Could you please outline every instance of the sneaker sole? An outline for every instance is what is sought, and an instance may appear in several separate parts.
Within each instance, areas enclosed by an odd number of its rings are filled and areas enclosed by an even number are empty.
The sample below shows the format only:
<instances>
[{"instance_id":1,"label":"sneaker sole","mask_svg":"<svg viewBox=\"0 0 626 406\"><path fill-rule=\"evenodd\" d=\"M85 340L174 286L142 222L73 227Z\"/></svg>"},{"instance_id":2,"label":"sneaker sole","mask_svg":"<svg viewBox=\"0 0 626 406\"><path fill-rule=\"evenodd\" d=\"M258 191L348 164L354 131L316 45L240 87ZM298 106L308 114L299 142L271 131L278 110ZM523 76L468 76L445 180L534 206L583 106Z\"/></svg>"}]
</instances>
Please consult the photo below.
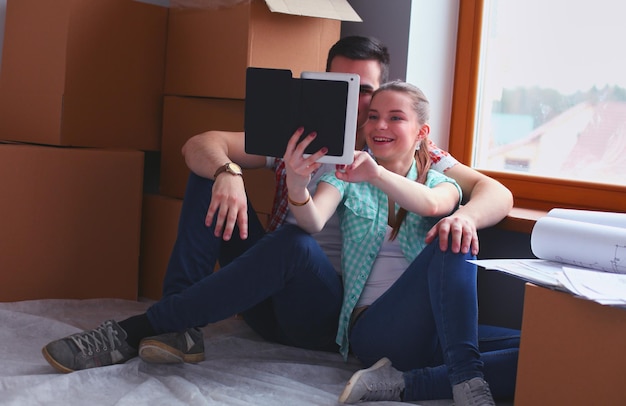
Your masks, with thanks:
<instances>
[{"instance_id":1,"label":"sneaker sole","mask_svg":"<svg viewBox=\"0 0 626 406\"><path fill-rule=\"evenodd\" d=\"M367 372L373 371L391 364L391 361L387 358L382 358L370 367L356 372L350 379L339 398L339 403L345 403L352 391L355 383L358 382L361 376L362 375Z\"/></svg>"},{"instance_id":2,"label":"sneaker sole","mask_svg":"<svg viewBox=\"0 0 626 406\"><path fill-rule=\"evenodd\" d=\"M64 373L70 373L75 371L66 367L58 363L48 352L45 346L42 349L42 354L46 361L54 368L58 371Z\"/></svg>"},{"instance_id":3,"label":"sneaker sole","mask_svg":"<svg viewBox=\"0 0 626 406\"><path fill-rule=\"evenodd\" d=\"M205 359L204 353L186 354L178 350L164 344L158 341L152 341L144 340L141 344L139 351L139 357L143 360L149 363L167 364L184 363L199 363Z\"/></svg>"}]
</instances>

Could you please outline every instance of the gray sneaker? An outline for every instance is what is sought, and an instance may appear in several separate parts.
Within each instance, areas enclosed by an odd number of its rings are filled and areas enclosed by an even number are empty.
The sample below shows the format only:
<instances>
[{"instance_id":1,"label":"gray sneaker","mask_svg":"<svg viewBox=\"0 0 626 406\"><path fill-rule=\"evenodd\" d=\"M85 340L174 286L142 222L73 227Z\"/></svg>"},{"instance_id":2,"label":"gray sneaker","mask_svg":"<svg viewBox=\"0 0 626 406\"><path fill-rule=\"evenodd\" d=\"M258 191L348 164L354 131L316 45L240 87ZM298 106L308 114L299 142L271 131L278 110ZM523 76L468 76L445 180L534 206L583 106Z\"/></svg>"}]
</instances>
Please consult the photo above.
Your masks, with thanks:
<instances>
[{"instance_id":1,"label":"gray sneaker","mask_svg":"<svg viewBox=\"0 0 626 406\"><path fill-rule=\"evenodd\" d=\"M497 406L493 399L488 383L482 378L477 377L453 386L453 392L454 406Z\"/></svg>"},{"instance_id":2,"label":"gray sneaker","mask_svg":"<svg viewBox=\"0 0 626 406\"><path fill-rule=\"evenodd\" d=\"M369 368L358 371L351 377L345 388L339 398L339 402L351 404L366 401L401 401L401 396L405 386L405 382L402 373L391 366L391 361L387 358L383 358Z\"/></svg>"},{"instance_id":3,"label":"gray sneaker","mask_svg":"<svg viewBox=\"0 0 626 406\"><path fill-rule=\"evenodd\" d=\"M142 360L151 363L197 363L205 360L203 333L199 328L191 328L181 332L163 334L142 339L139 348L139 355Z\"/></svg>"},{"instance_id":4,"label":"gray sneaker","mask_svg":"<svg viewBox=\"0 0 626 406\"><path fill-rule=\"evenodd\" d=\"M137 351L126 343L127 333L113 320L108 320L95 329L71 335L65 338L51 342L42 348L42 354L49 364L59 371L65 373L91 368L123 363L137 355Z\"/></svg>"}]
</instances>

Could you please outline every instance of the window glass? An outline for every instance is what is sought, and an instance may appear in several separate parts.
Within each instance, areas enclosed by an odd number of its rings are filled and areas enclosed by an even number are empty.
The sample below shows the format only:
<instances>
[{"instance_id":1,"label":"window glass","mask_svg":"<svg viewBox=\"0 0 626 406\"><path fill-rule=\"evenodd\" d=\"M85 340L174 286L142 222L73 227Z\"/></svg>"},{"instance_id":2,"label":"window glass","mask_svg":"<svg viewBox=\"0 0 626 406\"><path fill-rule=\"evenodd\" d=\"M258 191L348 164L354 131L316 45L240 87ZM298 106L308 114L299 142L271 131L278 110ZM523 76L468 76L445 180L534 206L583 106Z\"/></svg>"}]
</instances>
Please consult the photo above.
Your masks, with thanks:
<instances>
[{"instance_id":1,"label":"window glass","mask_svg":"<svg viewBox=\"0 0 626 406\"><path fill-rule=\"evenodd\" d=\"M485 0L476 114L476 132L472 165L479 169L621 185L626 185L626 56L623 40L626 36L626 3L613 0L597 0L590 2L563 0Z\"/></svg>"}]
</instances>

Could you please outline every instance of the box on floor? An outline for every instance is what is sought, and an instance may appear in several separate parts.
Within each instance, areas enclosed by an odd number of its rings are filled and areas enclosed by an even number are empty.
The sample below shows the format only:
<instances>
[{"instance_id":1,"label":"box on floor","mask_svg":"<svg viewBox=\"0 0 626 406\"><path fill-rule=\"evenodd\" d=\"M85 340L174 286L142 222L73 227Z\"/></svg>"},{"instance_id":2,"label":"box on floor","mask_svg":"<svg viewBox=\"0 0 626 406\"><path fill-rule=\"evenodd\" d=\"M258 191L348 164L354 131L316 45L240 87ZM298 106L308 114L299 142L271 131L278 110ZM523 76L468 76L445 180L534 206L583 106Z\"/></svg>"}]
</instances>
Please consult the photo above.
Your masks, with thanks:
<instances>
[{"instance_id":1,"label":"box on floor","mask_svg":"<svg viewBox=\"0 0 626 406\"><path fill-rule=\"evenodd\" d=\"M162 297L162 285L169 260L176 238L180 213L182 206L182 200L165 196L145 194L143 201L140 263L139 272L139 296L157 300Z\"/></svg>"},{"instance_id":2,"label":"box on floor","mask_svg":"<svg viewBox=\"0 0 626 406\"><path fill-rule=\"evenodd\" d=\"M624 385L624 366L626 362L626 310L614 307L606 306L565 293L527 284L525 293L521 340L515 398L515 406L538 405L590 405L617 406L626 404L626 389Z\"/></svg>"},{"instance_id":3,"label":"box on floor","mask_svg":"<svg viewBox=\"0 0 626 406\"><path fill-rule=\"evenodd\" d=\"M50 298L87 298L108 297L136 299L137 294L144 153L139 151L46 147L27 145L0 144L0 212L4 214L0 237L0 301L11 301Z\"/></svg>"},{"instance_id":4,"label":"box on floor","mask_svg":"<svg viewBox=\"0 0 626 406\"><path fill-rule=\"evenodd\" d=\"M182 207L182 200L161 195L145 194L143 202L141 248L139 275L139 296L155 300L162 298L163 281L169 261L176 239L180 214ZM219 264L215 265L215 270L219 269Z\"/></svg>"},{"instance_id":5,"label":"box on floor","mask_svg":"<svg viewBox=\"0 0 626 406\"><path fill-rule=\"evenodd\" d=\"M162 7L128 0L7 0L2 65L0 72L0 135L5 140L53 145L99 147L117 147L146 150L158 150L160 142L161 113L168 10Z\"/></svg>"}]
</instances>

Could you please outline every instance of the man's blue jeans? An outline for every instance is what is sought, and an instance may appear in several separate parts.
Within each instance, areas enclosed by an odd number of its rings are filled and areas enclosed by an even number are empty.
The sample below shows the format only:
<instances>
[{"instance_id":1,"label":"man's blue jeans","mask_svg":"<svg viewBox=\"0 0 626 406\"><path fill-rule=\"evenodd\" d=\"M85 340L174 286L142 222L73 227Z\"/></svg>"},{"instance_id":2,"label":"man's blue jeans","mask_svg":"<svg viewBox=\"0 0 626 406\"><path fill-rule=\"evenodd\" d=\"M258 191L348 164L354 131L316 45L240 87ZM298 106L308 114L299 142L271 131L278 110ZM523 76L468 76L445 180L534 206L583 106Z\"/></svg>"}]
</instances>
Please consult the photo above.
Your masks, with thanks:
<instances>
[{"instance_id":1,"label":"man's blue jeans","mask_svg":"<svg viewBox=\"0 0 626 406\"><path fill-rule=\"evenodd\" d=\"M353 353L366 365L371 365L383 356L388 357L397 369L405 371L405 400L419 400L452 398L451 386L477 376L484 377L490 384L494 397L513 397L514 391L520 331L488 326L477 326L478 314L476 279L476 267L465 260L473 258L468 254L456 254L440 251L438 239L424 249L392 287L363 312L354 324L350 333L350 342Z\"/></svg>"},{"instance_id":2,"label":"man's blue jeans","mask_svg":"<svg viewBox=\"0 0 626 406\"><path fill-rule=\"evenodd\" d=\"M315 240L296 226L286 225L270 234L266 235L253 209L249 206L249 239L241 240L236 229L230 242L213 235L214 225L206 227L204 221L211 197L213 181L191 173L180 217L178 234L164 281L163 298L148 309L147 315L154 329L159 333L178 331L215 322L240 313L251 327L265 339L288 345L312 349L336 350L335 337L342 297L342 280ZM221 268L213 273L218 258Z\"/></svg>"}]
</instances>

